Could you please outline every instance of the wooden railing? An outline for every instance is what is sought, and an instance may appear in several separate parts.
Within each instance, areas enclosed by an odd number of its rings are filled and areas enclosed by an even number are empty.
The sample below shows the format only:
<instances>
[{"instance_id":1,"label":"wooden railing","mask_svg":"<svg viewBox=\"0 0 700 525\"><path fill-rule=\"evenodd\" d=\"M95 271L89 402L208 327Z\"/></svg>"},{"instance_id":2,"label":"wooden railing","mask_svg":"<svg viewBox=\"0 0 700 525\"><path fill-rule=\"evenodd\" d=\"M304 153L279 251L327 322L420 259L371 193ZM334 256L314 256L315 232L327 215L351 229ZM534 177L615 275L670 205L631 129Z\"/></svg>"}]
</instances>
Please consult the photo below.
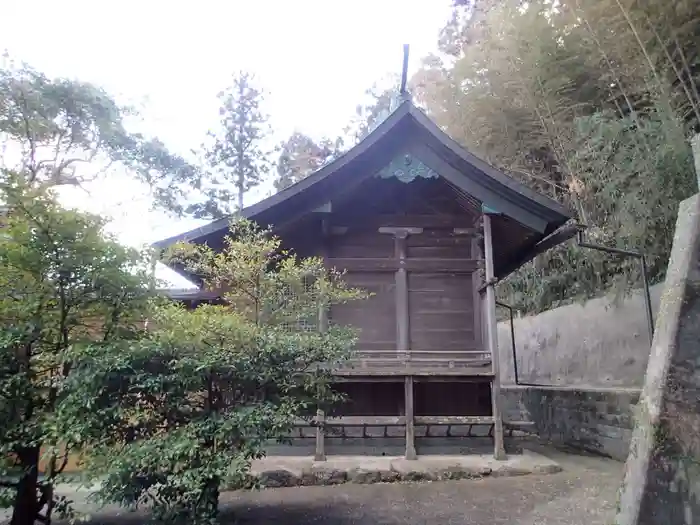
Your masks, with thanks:
<instances>
[{"instance_id":1,"label":"wooden railing","mask_svg":"<svg viewBox=\"0 0 700 525\"><path fill-rule=\"evenodd\" d=\"M410 373L436 375L491 375L491 358L490 354L481 350L418 350L398 351L384 350L380 351L368 350L360 350L355 352L352 359L337 370L338 375L390 375Z\"/></svg>"},{"instance_id":2,"label":"wooden railing","mask_svg":"<svg viewBox=\"0 0 700 525\"><path fill-rule=\"evenodd\" d=\"M297 419L294 426L325 426L329 427L366 426L405 426L406 422L406 416L356 416L324 417L319 416L308 419ZM493 416L415 416L413 420L415 424L428 425L476 425L493 424Z\"/></svg>"}]
</instances>

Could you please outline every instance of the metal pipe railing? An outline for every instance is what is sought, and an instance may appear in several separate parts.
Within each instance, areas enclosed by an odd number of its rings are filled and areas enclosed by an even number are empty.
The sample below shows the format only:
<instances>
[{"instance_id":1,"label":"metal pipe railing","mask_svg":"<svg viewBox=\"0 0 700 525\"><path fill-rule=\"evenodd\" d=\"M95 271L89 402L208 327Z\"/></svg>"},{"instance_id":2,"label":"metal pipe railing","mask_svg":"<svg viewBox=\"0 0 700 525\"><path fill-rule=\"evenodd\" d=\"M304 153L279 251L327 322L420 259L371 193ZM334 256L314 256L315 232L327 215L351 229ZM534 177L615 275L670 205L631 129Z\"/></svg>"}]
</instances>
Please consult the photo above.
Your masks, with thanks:
<instances>
[{"instance_id":1,"label":"metal pipe railing","mask_svg":"<svg viewBox=\"0 0 700 525\"><path fill-rule=\"evenodd\" d=\"M510 329L511 339L514 375L514 379L517 386L519 384L518 365L517 361L516 346L515 334L514 325L514 311L513 307L500 301L496 301L496 305L506 309L509 311Z\"/></svg>"},{"instance_id":2,"label":"metal pipe railing","mask_svg":"<svg viewBox=\"0 0 700 525\"><path fill-rule=\"evenodd\" d=\"M640 261L642 278L644 290L644 297L646 314L648 331L650 345L652 344L654 332L654 321L651 303L650 288L648 276L648 270L645 255L640 252L610 247L603 246L585 242L582 229L577 233L577 242L578 246L607 253L632 257L636 258Z\"/></svg>"}]
</instances>

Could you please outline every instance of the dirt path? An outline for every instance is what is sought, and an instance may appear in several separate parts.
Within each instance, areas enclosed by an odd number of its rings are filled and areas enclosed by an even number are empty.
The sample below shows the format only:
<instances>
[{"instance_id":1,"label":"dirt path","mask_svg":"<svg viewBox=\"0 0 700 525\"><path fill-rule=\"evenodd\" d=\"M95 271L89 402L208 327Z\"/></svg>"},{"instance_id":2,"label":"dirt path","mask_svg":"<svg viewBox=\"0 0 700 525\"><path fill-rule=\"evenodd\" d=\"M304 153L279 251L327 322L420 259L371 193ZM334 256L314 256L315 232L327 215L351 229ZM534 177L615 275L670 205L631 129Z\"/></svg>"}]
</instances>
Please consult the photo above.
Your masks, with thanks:
<instances>
[{"instance_id":1,"label":"dirt path","mask_svg":"<svg viewBox=\"0 0 700 525\"><path fill-rule=\"evenodd\" d=\"M504 524L523 525L606 525L613 516L622 469L621 463L596 458L549 453L565 470L558 474L443 482L371 485L345 485L330 487L302 487L273 489L252 493L227 493L222 498L222 523L233 523L235 516L242 525L260 525L274 523L289 525L320 523L329 525L422 524L455 524L478 525ZM92 525L130 525L143 522L143 517L128 513L118 516L105 512L93 518Z\"/></svg>"}]
</instances>

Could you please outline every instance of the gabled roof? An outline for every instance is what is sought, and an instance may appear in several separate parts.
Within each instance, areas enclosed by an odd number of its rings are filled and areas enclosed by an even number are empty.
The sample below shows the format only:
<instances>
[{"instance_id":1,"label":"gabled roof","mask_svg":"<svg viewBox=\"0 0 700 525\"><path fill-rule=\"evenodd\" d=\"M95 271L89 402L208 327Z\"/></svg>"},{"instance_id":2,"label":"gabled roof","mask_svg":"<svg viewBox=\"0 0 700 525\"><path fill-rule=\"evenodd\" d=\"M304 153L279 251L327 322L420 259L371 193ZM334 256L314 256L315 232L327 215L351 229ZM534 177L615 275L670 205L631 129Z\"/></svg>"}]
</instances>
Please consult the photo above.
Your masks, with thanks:
<instances>
[{"instance_id":1,"label":"gabled roof","mask_svg":"<svg viewBox=\"0 0 700 525\"><path fill-rule=\"evenodd\" d=\"M554 232L571 218L571 214L560 204L528 188L470 153L447 135L409 100L405 100L380 124L353 148L294 185L242 210L242 216L263 225L279 225L320 206L381 170L398 155L409 152L458 189L472 196L490 209L516 221L542 239ZM223 236L229 227L229 218L223 218L187 232L153 243L153 247L164 248L181 241L201 243L212 237Z\"/></svg>"}]
</instances>

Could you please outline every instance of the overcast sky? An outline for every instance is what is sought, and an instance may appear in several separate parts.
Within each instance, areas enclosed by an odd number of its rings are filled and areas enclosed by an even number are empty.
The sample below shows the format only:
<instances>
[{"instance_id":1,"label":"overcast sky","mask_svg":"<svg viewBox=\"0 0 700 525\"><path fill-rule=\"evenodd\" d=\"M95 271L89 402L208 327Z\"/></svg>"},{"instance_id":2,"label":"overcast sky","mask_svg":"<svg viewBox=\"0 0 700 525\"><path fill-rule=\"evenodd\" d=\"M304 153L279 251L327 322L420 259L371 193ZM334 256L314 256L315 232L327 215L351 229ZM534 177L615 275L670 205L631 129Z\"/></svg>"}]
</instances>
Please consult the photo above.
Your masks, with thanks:
<instances>
[{"instance_id":1,"label":"overcast sky","mask_svg":"<svg viewBox=\"0 0 700 525\"><path fill-rule=\"evenodd\" d=\"M0 52L5 48L16 61L24 61L51 76L65 76L95 83L114 95L120 102L139 105L143 116L139 131L160 137L172 150L184 155L201 143L208 129L216 125L218 104L216 94L230 83L232 73L243 68L255 72L258 82L269 92L265 109L280 140L296 129L315 137L337 136L352 115L366 88L390 73L400 73L403 42L412 45L409 73L417 68L420 58L436 47L438 32L449 16L450 0L268 0L199 0L195 1L127 0L116 2L76 0L0 0ZM175 221L148 210L148 200L141 188L117 174L108 182L91 189L91 198L72 194L66 198L90 210L114 217L113 228L125 243L141 244L183 232L201 223L190 221ZM269 188L264 188L249 197L247 205L260 198Z\"/></svg>"}]
</instances>

